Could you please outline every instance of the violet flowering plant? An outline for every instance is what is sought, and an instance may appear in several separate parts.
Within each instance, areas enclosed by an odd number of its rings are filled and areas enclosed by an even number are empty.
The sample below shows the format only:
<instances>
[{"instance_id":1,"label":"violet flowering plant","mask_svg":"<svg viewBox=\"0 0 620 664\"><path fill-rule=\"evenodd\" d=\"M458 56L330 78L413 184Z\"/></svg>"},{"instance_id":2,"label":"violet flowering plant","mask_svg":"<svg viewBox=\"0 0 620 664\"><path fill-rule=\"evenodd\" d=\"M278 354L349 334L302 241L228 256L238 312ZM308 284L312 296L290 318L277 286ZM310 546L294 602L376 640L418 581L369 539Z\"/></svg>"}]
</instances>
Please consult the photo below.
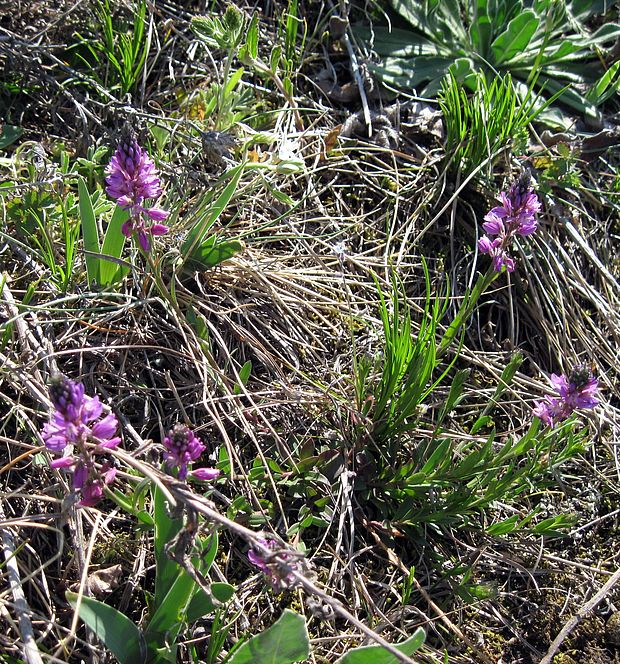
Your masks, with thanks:
<instances>
[{"instance_id":1,"label":"violet flowering plant","mask_svg":"<svg viewBox=\"0 0 620 664\"><path fill-rule=\"evenodd\" d=\"M95 505L103 496L104 487L112 483L116 475L116 470L107 459L100 465L95 462L95 456L116 448L122 440L116 435L118 424L116 417L110 413L102 418L103 406L97 397L86 396L83 384L68 379L62 373L52 377L50 387L50 398L55 408L50 421L44 425L42 435L45 445L50 452L64 455L49 462L51 467L69 469L73 471L72 485L75 492L81 494L80 505L89 506ZM70 445L70 454L63 454Z\"/></svg>"},{"instance_id":2,"label":"violet flowering plant","mask_svg":"<svg viewBox=\"0 0 620 664\"><path fill-rule=\"evenodd\" d=\"M188 478L200 481L211 481L219 477L220 471L214 468L201 468L189 470L189 466L199 459L206 447L190 428L183 424L176 424L162 441L165 449L164 456L165 466L168 472L175 472L180 480Z\"/></svg>"},{"instance_id":3,"label":"violet flowering plant","mask_svg":"<svg viewBox=\"0 0 620 664\"><path fill-rule=\"evenodd\" d=\"M535 232L538 226L536 215L541 210L541 204L531 185L530 174L526 172L511 186L507 192L501 192L499 197L500 205L491 209L484 218L483 227L487 234L478 240L478 248L481 253L487 254L493 259L493 269L500 273L505 265L507 272L513 272L515 268L515 260L509 255L508 250L512 244L515 236L528 236Z\"/></svg>"},{"instance_id":4,"label":"violet flowering plant","mask_svg":"<svg viewBox=\"0 0 620 664\"><path fill-rule=\"evenodd\" d=\"M141 148L134 137L120 143L106 170L106 192L114 199L121 208L129 212L129 219L122 225L122 233L128 238L136 235L140 246L146 254L150 251L151 237L167 234L170 228L161 222L169 216L169 212L159 207L146 205L147 199L156 200L162 195L162 189L158 173L154 163L146 151Z\"/></svg>"},{"instance_id":5,"label":"violet flowering plant","mask_svg":"<svg viewBox=\"0 0 620 664\"><path fill-rule=\"evenodd\" d=\"M536 406L533 410L533 414L537 417L547 426L552 428L567 418L579 409L591 409L598 405L598 381L587 366L579 365L568 374L568 376L552 374L550 378L558 395L545 395L543 400L536 402Z\"/></svg>"},{"instance_id":6,"label":"violet flowering plant","mask_svg":"<svg viewBox=\"0 0 620 664\"><path fill-rule=\"evenodd\" d=\"M267 535L258 538L258 543L271 554L262 551L257 547L251 548L248 552L248 558L251 563L262 571L274 591L280 592L298 585L298 581L292 571L303 573L303 561L285 551L282 544L272 536Z\"/></svg>"}]
</instances>

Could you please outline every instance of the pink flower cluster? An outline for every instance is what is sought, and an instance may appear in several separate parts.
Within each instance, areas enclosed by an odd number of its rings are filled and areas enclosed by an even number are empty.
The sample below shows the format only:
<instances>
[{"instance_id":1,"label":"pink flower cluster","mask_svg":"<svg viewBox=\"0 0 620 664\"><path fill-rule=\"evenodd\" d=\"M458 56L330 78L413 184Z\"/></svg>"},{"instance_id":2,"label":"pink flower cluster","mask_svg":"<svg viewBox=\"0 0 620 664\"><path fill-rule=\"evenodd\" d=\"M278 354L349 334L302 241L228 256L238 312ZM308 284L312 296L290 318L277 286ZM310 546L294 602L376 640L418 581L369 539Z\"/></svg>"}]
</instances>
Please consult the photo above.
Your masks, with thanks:
<instances>
[{"instance_id":1,"label":"pink flower cluster","mask_svg":"<svg viewBox=\"0 0 620 664\"><path fill-rule=\"evenodd\" d=\"M551 380L559 395L545 395L544 400L537 402L533 414L541 419L544 424L551 427L566 419L577 409L592 409L600 402L597 397L598 389L598 381L592 374L588 368L583 366L577 366L568 376L552 374Z\"/></svg>"},{"instance_id":2,"label":"pink flower cluster","mask_svg":"<svg viewBox=\"0 0 620 664\"><path fill-rule=\"evenodd\" d=\"M210 481L216 479L220 473L219 469L209 468L199 468L188 472L188 466L198 459L207 448L200 439L196 437L193 431L183 424L176 424L169 432L163 442L165 448L164 459L166 466L169 470L178 469L178 478L183 481L188 477L200 481Z\"/></svg>"},{"instance_id":3,"label":"pink flower cluster","mask_svg":"<svg viewBox=\"0 0 620 664\"><path fill-rule=\"evenodd\" d=\"M502 192L499 197L500 205L491 209L484 218L483 227L487 234L478 240L478 248L481 253L487 254L492 258L494 270L499 273L505 265L507 272L513 272L515 268L514 259L510 257L507 251L511 244L515 235L526 236L535 232L538 224L535 215L540 211L541 205L531 186L529 173L525 173L507 192Z\"/></svg>"},{"instance_id":4,"label":"pink flower cluster","mask_svg":"<svg viewBox=\"0 0 620 664\"><path fill-rule=\"evenodd\" d=\"M107 459L100 466L95 462L94 457L118 446L121 439L115 435L118 427L117 418L111 413L100 419L104 408L98 398L85 395L83 385L58 374L52 377L50 388L50 396L55 409L50 422L44 425L42 435L47 448L57 454L63 453L68 445L73 446L72 453L53 460L49 465L54 468L71 468L73 472L73 489L80 492L82 497L79 504L90 506L94 505L102 498L104 486L111 484L116 476L116 470Z\"/></svg>"},{"instance_id":5,"label":"pink flower cluster","mask_svg":"<svg viewBox=\"0 0 620 664\"><path fill-rule=\"evenodd\" d=\"M130 212L129 220L123 224L122 231L126 237L130 237L135 233L144 252L150 251L150 237L166 234L169 230L168 226L161 223L169 216L169 212L158 207L144 207L146 199L156 199L160 197L162 190L157 170L151 158L133 138L124 142L120 143L107 168L106 189L108 194L117 201L118 206Z\"/></svg>"}]
</instances>

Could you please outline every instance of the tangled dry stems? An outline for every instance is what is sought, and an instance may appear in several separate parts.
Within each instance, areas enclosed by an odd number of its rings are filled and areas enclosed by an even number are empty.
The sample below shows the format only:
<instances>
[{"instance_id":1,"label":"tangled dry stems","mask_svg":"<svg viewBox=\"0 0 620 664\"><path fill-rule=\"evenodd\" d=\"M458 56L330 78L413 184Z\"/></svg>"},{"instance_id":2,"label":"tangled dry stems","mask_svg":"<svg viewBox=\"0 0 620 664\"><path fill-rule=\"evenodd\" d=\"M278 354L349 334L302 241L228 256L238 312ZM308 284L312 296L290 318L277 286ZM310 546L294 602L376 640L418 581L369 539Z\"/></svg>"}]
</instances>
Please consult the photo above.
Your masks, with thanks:
<instances>
[{"instance_id":1,"label":"tangled dry stems","mask_svg":"<svg viewBox=\"0 0 620 664\"><path fill-rule=\"evenodd\" d=\"M65 297L50 282L44 266L6 234L8 219L3 209L2 257L10 279L3 284L3 316L14 325L11 340L1 353L0 389L3 400L3 533L10 535L20 581L11 586L25 589L35 640L54 654L48 661L64 661L80 652L101 653L98 645L76 633L59 590L69 579L87 583L98 538L112 546L130 524L121 514L75 513L62 504L63 478L38 461L48 375L58 369L82 379L122 415L127 447L136 459L149 460L166 429L180 416L214 446L224 445L232 462L232 480L208 509L208 522L218 521L234 495L244 494L259 513L265 507L247 471L256 456L264 461L273 508L269 522L282 533L297 519L265 460L276 457L295 466L296 451L309 441L343 437L353 415L351 324L359 334L358 349L373 354L380 346L375 274L386 288L396 267L413 305L424 298L420 256L430 257L431 279L439 290L447 273L455 306L472 280L471 248L489 193L454 186L438 146L429 149L408 136L403 122L398 151L358 141L325 158L325 138L343 118L308 80L301 103L309 128L299 134L287 117L276 127L280 141L301 140L306 167L302 174L248 181L236 199L237 213L222 221L223 233L243 238L247 250L210 273L198 273L176 284L178 297L205 318L210 349L137 271L116 293L80 291ZM527 358L498 407L499 438L525 430L532 398L546 391L543 374L562 367L566 357L596 363L607 403L591 420L594 444L586 456L571 466L571 490L551 499L588 517L561 544L518 537L502 544L469 532L452 532L446 541L427 533L406 548L396 539L387 548L353 494L345 472L333 494L332 525L307 545L327 603L336 597L354 616L353 624L317 618L309 622L319 660L334 661L346 646L360 642L368 625L392 642L424 624L435 647L422 656L423 661L441 661L440 643L452 647L456 629L475 645L477 634L512 633L515 657L540 658L561 626L619 567L612 534L618 512L604 509L618 498L620 476L617 450L619 301L616 252L618 204L609 197L595 163L583 169L591 172L591 189L548 195L542 232L519 258L520 270L509 279L503 277L474 314L459 363L476 369L462 404L451 416L452 436L467 435L460 422L466 411L486 404L513 350L520 349ZM83 150L86 142L109 142L114 124L156 122L171 128L170 198L184 193L187 210L215 176L205 171L199 122L166 113L165 101L177 85L189 93L218 66L198 59L187 28L190 13L169 1L154 8L158 21L172 20L174 36L163 44L155 29L147 72L130 104L62 62L53 36L73 9L44 22L47 31L35 38L18 37L14 28L0 30L0 58L21 72L31 87L26 105L12 110L33 141L58 135ZM285 600L257 593L263 582L242 562L244 546L234 523L225 522L231 533L229 559L218 564L223 578L240 580L235 606L248 616L235 624L235 637L260 628ZM496 598L461 604L431 561L442 560L472 567L474 578L496 584ZM2 593L3 651L19 656L22 635L20 600L7 589ZM118 606L135 610L130 593L150 575L143 534L133 545L134 560L122 559L130 572ZM412 564L416 566L416 599L403 608L397 599ZM30 283L39 277L34 304L25 309L18 306ZM251 359L252 380L237 393L239 368ZM289 598L310 619L310 592ZM273 195L274 188L297 201L291 210ZM331 249L340 240L347 244L346 258L341 262ZM99 96L86 98L80 85L86 81ZM451 654L450 662L473 661L470 654ZM531 628L543 613L550 614L538 632ZM197 500L174 486L188 505ZM606 157L617 170L616 156Z\"/></svg>"}]
</instances>

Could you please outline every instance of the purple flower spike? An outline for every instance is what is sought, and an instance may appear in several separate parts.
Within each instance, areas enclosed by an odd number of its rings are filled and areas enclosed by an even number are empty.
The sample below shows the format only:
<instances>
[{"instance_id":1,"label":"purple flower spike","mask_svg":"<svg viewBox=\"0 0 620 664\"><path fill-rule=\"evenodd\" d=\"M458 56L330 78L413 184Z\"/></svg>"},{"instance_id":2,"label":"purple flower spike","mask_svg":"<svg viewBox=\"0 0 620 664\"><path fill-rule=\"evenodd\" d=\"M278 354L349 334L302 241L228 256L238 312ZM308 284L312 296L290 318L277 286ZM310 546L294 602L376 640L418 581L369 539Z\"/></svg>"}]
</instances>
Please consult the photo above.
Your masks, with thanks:
<instances>
[{"instance_id":1,"label":"purple flower spike","mask_svg":"<svg viewBox=\"0 0 620 664\"><path fill-rule=\"evenodd\" d=\"M478 248L481 253L488 254L493 260L493 267L496 272L501 272L505 265L507 272L515 271L515 262L507 253L515 235L524 236L530 235L537 230L538 222L535 215L540 211L541 205L536 194L531 187L529 173L524 173L517 182L513 184L507 192L502 192L499 197L500 205L491 209L484 218L483 228L487 234L478 240Z\"/></svg>"},{"instance_id":2,"label":"purple flower spike","mask_svg":"<svg viewBox=\"0 0 620 664\"><path fill-rule=\"evenodd\" d=\"M285 589L294 587L298 583L295 575L291 573L291 569L302 574L304 565L295 556L288 553L284 550L284 546L271 536L267 535L264 537L260 537L259 542L263 547L274 553L273 556L264 553L256 548L249 550L247 555L250 562L261 570L266 577L274 591L280 592Z\"/></svg>"},{"instance_id":3,"label":"purple flower spike","mask_svg":"<svg viewBox=\"0 0 620 664\"><path fill-rule=\"evenodd\" d=\"M135 233L142 249L147 253L150 249L150 236L168 233L169 227L160 223L150 224L149 221L162 222L169 216L169 212L158 207L145 208L143 204L147 198L154 200L160 197L162 190L157 170L151 158L139 145L134 137L119 144L106 170L106 191L114 199L121 208L129 211L130 219L122 225L122 233L127 237L132 237Z\"/></svg>"},{"instance_id":4,"label":"purple flower spike","mask_svg":"<svg viewBox=\"0 0 620 664\"><path fill-rule=\"evenodd\" d=\"M103 406L97 397L90 397L85 395L83 386L59 374L53 377L50 392L51 399L56 409L52 416L52 420L44 426L42 435L47 448L54 452L62 452L68 444L75 444L82 445L87 442L97 442L103 447L116 447L120 442L120 438L114 436L118 425L116 418L112 413L90 427L90 423L99 418L103 410Z\"/></svg>"},{"instance_id":5,"label":"purple flower spike","mask_svg":"<svg viewBox=\"0 0 620 664\"><path fill-rule=\"evenodd\" d=\"M98 471L92 455L101 454L106 450L116 448L120 442L120 437L116 436L118 425L117 418L111 413L102 418L103 406L97 397L86 396L82 385L59 374L51 378L50 396L55 409L50 422L44 425L42 435L47 448L52 452L61 453L71 444L71 453L51 461L50 466L57 469L73 469L73 489L82 493L81 505L94 505L103 494L102 487L112 482L117 471L106 461Z\"/></svg>"},{"instance_id":6,"label":"purple flower spike","mask_svg":"<svg viewBox=\"0 0 620 664\"><path fill-rule=\"evenodd\" d=\"M553 427L560 422L568 418L576 409L591 409L598 405L599 401L597 397L598 389L598 381L587 367L579 364L568 376L552 374L551 381L556 389L559 396L545 395L544 400L536 402L536 406L533 410L533 414L541 419L546 426Z\"/></svg>"},{"instance_id":7,"label":"purple flower spike","mask_svg":"<svg viewBox=\"0 0 620 664\"><path fill-rule=\"evenodd\" d=\"M163 444L166 449L164 459L168 468L178 468L178 476L180 480L184 480L188 473L188 465L198 459L202 454L206 448L200 439L196 437L192 430L182 424L177 424L169 431L168 436L164 438Z\"/></svg>"}]
</instances>

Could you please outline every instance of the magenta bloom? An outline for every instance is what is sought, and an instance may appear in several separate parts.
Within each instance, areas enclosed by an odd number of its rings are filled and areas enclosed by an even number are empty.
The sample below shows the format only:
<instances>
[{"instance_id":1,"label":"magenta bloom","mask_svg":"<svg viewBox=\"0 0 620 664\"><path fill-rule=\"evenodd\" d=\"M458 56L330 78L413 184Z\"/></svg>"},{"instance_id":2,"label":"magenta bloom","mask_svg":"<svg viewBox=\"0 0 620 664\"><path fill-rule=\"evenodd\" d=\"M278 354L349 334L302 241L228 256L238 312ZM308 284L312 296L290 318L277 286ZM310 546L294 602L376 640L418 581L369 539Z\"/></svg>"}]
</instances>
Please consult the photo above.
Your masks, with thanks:
<instances>
[{"instance_id":1,"label":"magenta bloom","mask_svg":"<svg viewBox=\"0 0 620 664\"><path fill-rule=\"evenodd\" d=\"M98 471L92 455L103 454L106 450L116 448L121 440L116 434L118 426L117 418L111 413L100 419L103 407L98 398L86 396L83 385L60 375L52 376L50 388L50 396L55 408L51 421L44 425L42 435L47 448L54 453L62 453L68 445L72 445L71 454L50 461L50 467L70 469L73 471L73 489L82 493L81 505L93 505L103 496L103 486L111 484L117 472L106 460ZM88 443L95 444L95 448L90 447Z\"/></svg>"},{"instance_id":2,"label":"magenta bloom","mask_svg":"<svg viewBox=\"0 0 620 664\"><path fill-rule=\"evenodd\" d=\"M302 566L299 561L294 556L283 551L283 546L274 538L268 535L259 539L260 544L267 549L273 552L273 555L265 554L256 548L248 550L248 558L251 563L262 571L267 578L274 591L281 591L287 588L293 587L298 583L295 575L291 573L291 569L302 573Z\"/></svg>"},{"instance_id":3,"label":"magenta bloom","mask_svg":"<svg viewBox=\"0 0 620 664\"><path fill-rule=\"evenodd\" d=\"M206 448L200 439L196 437L192 430L182 424L177 424L169 431L168 436L164 438L163 444L166 449L164 459L168 468L178 468L178 475L179 479L184 480L188 473L188 465L198 459L202 454Z\"/></svg>"},{"instance_id":4,"label":"magenta bloom","mask_svg":"<svg viewBox=\"0 0 620 664\"><path fill-rule=\"evenodd\" d=\"M209 468L197 468L199 469L192 470L188 472L187 476L192 479L205 482L212 481L218 477L221 472L219 469Z\"/></svg>"},{"instance_id":5,"label":"magenta bloom","mask_svg":"<svg viewBox=\"0 0 620 664\"><path fill-rule=\"evenodd\" d=\"M55 408L51 421L44 425L42 436L49 451L61 453L68 444L83 444L87 442L95 442L101 447L113 449L120 443L120 437L114 435L119 424L112 413L97 422L93 422L101 416L103 409L98 397L90 397L85 395L83 385L75 382L60 374L52 377L52 382L50 388L50 395Z\"/></svg>"},{"instance_id":6,"label":"magenta bloom","mask_svg":"<svg viewBox=\"0 0 620 664\"><path fill-rule=\"evenodd\" d=\"M488 235L484 235L478 242L478 248L481 253L488 254L493 260L494 271L500 272L505 265L507 272L514 271L515 265L514 261L507 252L515 235L524 236L530 235L536 231L538 224L535 214L540 211L541 205L536 194L531 187L529 173L524 173L515 184L511 186L508 192L502 192L499 197L500 205L491 209L484 218L483 228Z\"/></svg>"},{"instance_id":7,"label":"magenta bloom","mask_svg":"<svg viewBox=\"0 0 620 664\"><path fill-rule=\"evenodd\" d=\"M599 401L597 397L598 389L598 381L592 374L588 368L583 366L577 366L568 376L552 374L551 380L559 396L545 395L544 400L536 402L533 414L541 419L544 424L551 427L568 418L576 409L591 409L598 405Z\"/></svg>"},{"instance_id":8,"label":"magenta bloom","mask_svg":"<svg viewBox=\"0 0 620 664\"><path fill-rule=\"evenodd\" d=\"M145 207L146 198L154 200L160 197L162 190L157 170L151 158L139 145L135 139L120 143L107 168L106 190L109 195L116 200L118 205L130 213L130 218L122 227L123 234L127 237L137 234L139 244L146 253L150 248L150 236L162 235L168 232L168 227L160 222L168 218L169 212L157 207Z\"/></svg>"}]
</instances>

